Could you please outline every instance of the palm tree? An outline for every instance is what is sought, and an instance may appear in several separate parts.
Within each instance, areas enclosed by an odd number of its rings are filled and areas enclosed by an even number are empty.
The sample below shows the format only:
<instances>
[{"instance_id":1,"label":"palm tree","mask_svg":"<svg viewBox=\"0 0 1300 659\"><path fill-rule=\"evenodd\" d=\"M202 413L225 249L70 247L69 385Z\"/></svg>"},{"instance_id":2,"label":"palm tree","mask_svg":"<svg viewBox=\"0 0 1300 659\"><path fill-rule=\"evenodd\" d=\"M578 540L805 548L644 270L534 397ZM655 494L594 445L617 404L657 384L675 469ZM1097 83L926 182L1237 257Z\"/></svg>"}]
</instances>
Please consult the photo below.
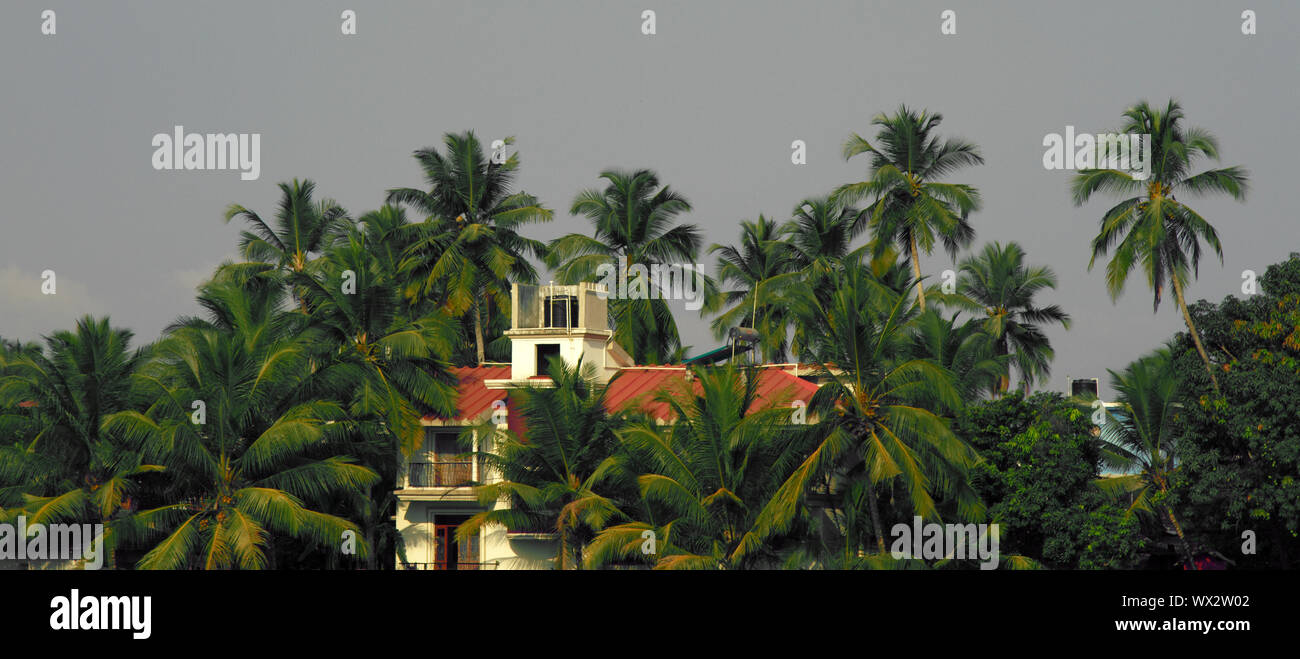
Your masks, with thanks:
<instances>
[{"instance_id":1,"label":"palm tree","mask_svg":"<svg viewBox=\"0 0 1300 659\"><path fill-rule=\"evenodd\" d=\"M202 306L215 310L209 319L182 319L156 347L152 359L135 379L154 402L143 412L130 410L114 413L105 420L105 429L119 434L147 458L165 465L170 475L165 504L136 514L146 533L163 538L140 560L139 568L258 569L274 565L273 544L277 537L292 538L317 546L337 547L345 531L360 534L355 523L312 509L312 504L349 491L363 491L377 480L376 473L347 457L343 440L349 426L346 412L338 403L309 396L311 371L304 338L298 335L304 319L298 314L281 312L280 278L238 266L223 269L201 289ZM358 541L358 556L364 556L368 547Z\"/></svg>"},{"instance_id":2,"label":"palm tree","mask_svg":"<svg viewBox=\"0 0 1300 659\"><path fill-rule=\"evenodd\" d=\"M585 544L609 521L623 516L614 500L602 494L602 489L617 471L617 433L623 421L620 415L606 413L605 387L595 379L595 366L580 363L570 368L554 357L548 371L554 385L511 391L528 432L527 439L487 424L478 430L496 450L481 452L482 459L500 475L500 480L474 488L480 505L491 506L504 499L509 505L476 514L456 529L460 542L468 542L485 528L497 524L513 530L538 531L552 529L560 540L555 564L559 569L582 568Z\"/></svg>"},{"instance_id":3,"label":"palm tree","mask_svg":"<svg viewBox=\"0 0 1300 659\"><path fill-rule=\"evenodd\" d=\"M866 513L878 552L884 553L884 528L877 497L900 484L914 513L930 520L939 517L934 494L943 494L963 518L982 517L983 508L970 488L965 472L977 457L971 448L955 436L937 413L960 409L961 399L948 371L928 359L910 358L907 353L915 306L875 278L868 264L847 261L841 280L824 302L815 291L801 290L789 300L794 312L810 330L804 352L818 366L817 375L824 382L809 405L808 416L819 420L809 431L807 456L767 504L738 550L741 555L757 550L765 539L790 528L810 487L822 478L843 531L860 512ZM862 550L864 539L845 532L844 549L846 557Z\"/></svg>"},{"instance_id":4,"label":"palm tree","mask_svg":"<svg viewBox=\"0 0 1300 659\"><path fill-rule=\"evenodd\" d=\"M326 347L318 353L317 378L339 383L332 399L349 402L349 413L355 418L383 418L388 432L398 439L397 447L406 455L418 449L425 435L419 419L428 414L446 417L454 413L455 391L445 357L451 353L456 331L450 319L439 310L420 318L408 319L404 316L398 279L385 266L383 242L373 249L369 233L353 231L306 275L297 278L309 312L309 336L313 345ZM350 288L344 289L345 274L350 274Z\"/></svg>"},{"instance_id":5,"label":"palm tree","mask_svg":"<svg viewBox=\"0 0 1300 659\"><path fill-rule=\"evenodd\" d=\"M792 269L800 272L803 286L821 287L830 283L841 270L844 261L855 257L851 243L868 226L860 210L843 206L838 199L829 197L803 199L794 209L792 219L784 226L788 239L785 246Z\"/></svg>"},{"instance_id":6,"label":"palm tree","mask_svg":"<svg viewBox=\"0 0 1300 659\"><path fill-rule=\"evenodd\" d=\"M936 309L930 309L917 317L909 354L913 358L930 360L953 374L954 383L963 401L974 401L988 393L998 392L1011 356L997 354L994 339L985 329L984 323L973 319L957 325L957 314L945 319Z\"/></svg>"},{"instance_id":7,"label":"palm tree","mask_svg":"<svg viewBox=\"0 0 1300 659\"><path fill-rule=\"evenodd\" d=\"M776 222L760 215L756 222L742 220L740 246L713 244L708 250L710 254L718 253L717 278L721 286L731 286L730 290L720 291L711 302L708 311L722 311L710 324L716 338L721 339L730 328L738 326L754 327L760 329L762 336L761 348L765 362L785 362L786 338L789 319L783 308L761 300L765 286L770 298L775 291L776 279L792 270L789 254L784 245L785 233Z\"/></svg>"},{"instance_id":8,"label":"palm tree","mask_svg":"<svg viewBox=\"0 0 1300 659\"><path fill-rule=\"evenodd\" d=\"M26 515L29 523L85 522L106 524L104 540L108 566L112 567L120 524L132 515L138 475L161 470L161 466L145 464L139 454L102 429L103 420L112 413L129 408L133 402L129 380L145 359L145 350L130 350L131 330L112 327L108 318L98 319L86 316L78 320L74 331L60 331L46 337L46 351L28 349L7 365L6 374L0 378L0 409L22 405L31 411L25 441L0 448L0 482L8 486L0 496L0 506L12 505L16 496L21 503L2 516ZM17 428L19 419L10 419L2 425L6 430Z\"/></svg>"},{"instance_id":9,"label":"palm tree","mask_svg":"<svg viewBox=\"0 0 1300 659\"><path fill-rule=\"evenodd\" d=\"M873 202L862 212L869 213L877 252L890 244L898 244L908 256L916 282L918 303L925 310L925 295L919 261L921 250L928 255L940 241L954 259L958 248L968 245L975 233L967 222L967 215L981 206L979 192L970 185L943 183L937 180L965 166L984 163L975 144L957 140L942 140L933 132L942 121L942 115L925 111L916 112L902 105L895 114L874 116L872 124L879 127L874 145L855 133L846 143L843 152L846 160L864 152L872 155L867 181L843 185L835 191L835 196L846 204L868 199Z\"/></svg>"},{"instance_id":10,"label":"palm tree","mask_svg":"<svg viewBox=\"0 0 1300 659\"><path fill-rule=\"evenodd\" d=\"M542 206L536 198L524 192L512 192L514 177L520 163L517 152L500 164L485 156L481 144L472 130L460 135L449 133L444 136L445 156L432 147L417 150L414 155L422 167L429 191L403 187L387 191L388 204L406 204L427 215L420 239L410 247L402 267L416 278L406 291L409 298L423 297L435 299L454 317L470 312L477 364L486 361L485 326L494 307L500 315L509 312L510 282L535 283L537 274L527 257L544 258L545 244L519 235L518 229L527 223L550 221L553 212ZM506 138L505 145L513 144L513 138Z\"/></svg>"},{"instance_id":11,"label":"palm tree","mask_svg":"<svg viewBox=\"0 0 1300 659\"><path fill-rule=\"evenodd\" d=\"M599 176L609 183L604 190L587 189L576 197L570 212L591 219L595 235L569 234L551 242L547 265L555 269L558 281L568 284L595 280L600 266L615 263L621 257L625 258L627 267L638 264L695 264L702 237L694 224L674 225L675 217L692 209L687 200L665 185L661 189L657 176L649 170L626 171L608 170ZM618 343L629 349L637 364L657 364L669 359L680 347L680 337L669 306L661 299L648 294L645 299L623 299L612 296L609 306Z\"/></svg>"},{"instance_id":12,"label":"palm tree","mask_svg":"<svg viewBox=\"0 0 1300 659\"><path fill-rule=\"evenodd\" d=\"M1041 325L1059 323L1068 330L1071 318L1057 305L1036 308L1033 298L1040 290L1056 288L1056 276L1049 266L1025 267L1023 249L1013 241L1004 246L995 242L986 245L980 254L963 260L958 269L964 275L958 284L957 292L977 303L987 316L985 327L994 342L996 356L1010 355L1020 375L1023 388L1026 394L1034 380L1045 380L1050 374L1050 363L1054 353ZM1010 382L1009 373L998 382L998 393L1006 392Z\"/></svg>"},{"instance_id":13,"label":"palm tree","mask_svg":"<svg viewBox=\"0 0 1300 659\"><path fill-rule=\"evenodd\" d=\"M590 546L589 564L598 565L638 557L651 560L657 569L733 569L777 565L770 552L750 552L742 556L734 553L745 534L751 530L763 504L788 474L779 471L784 451L791 443L783 434L789 418L788 401L759 399L758 372L729 366L697 372L697 386L685 384L682 391L663 391L657 398L670 408L676 423L666 428L649 421L638 423L621 434L624 444L637 460L651 468L637 480L646 511L653 513L641 519L605 528ZM655 533L655 553L647 557L642 550L647 531Z\"/></svg>"},{"instance_id":14,"label":"palm tree","mask_svg":"<svg viewBox=\"0 0 1300 659\"><path fill-rule=\"evenodd\" d=\"M1098 479L1097 484L1112 495L1130 497L1129 515L1139 512L1156 515L1169 521L1177 535L1186 565L1194 568L1195 562L1182 526L1168 500L1173 476L1177 468L1175 433L1183 382L1174 370L1170 347L1165 346L1129 364L1122 372L1109 371L1113 387L1118 393L1119 414L1108 415L1101 429L1103 464L1124 476Z\"/></svg>"},{"instance_id":15,"label":"palm tree","mask_svg":"<svg viewBox=\"0 0 1300 659\"><path fill-rule=\"evenodd\" d=\"M1219 160L1218 139L1203 129L1184 126L1182 107L1171 99L1164 110L1150 107L1144 100L1126 111L1122 133L1145 135L1151 145L1150 176L1117 169L1093 169L1080 171L1071 184L1075 206L1084 205L1096 192L1109 192L1124 198L1103 214L1099 234L1093 239L1090 270L1099 257L1114 249L1107 267L1106 282L1111 299L1119 297L1132 270L1139 265L1153 291L1153 310L1158 310L1166 282L1172 286L1176 301L1217 394L1220 390L1212 365L1187 308L1184 290L1189 277L1197 274L1202 241L1212 247L1222 263L1223 255L1217 232L1202 216L1176 198L1176 193L1195 198L1211 194L1226 194L1237 200L1244 200L1248 185L1248 172L1238 165L1191 174L1194 164L1202 158Z\"/></svg>"},{"instance_id":16,"label":"palm tree","mask_svg":"<svg viewBox=\"0 0 1300 659\"><path fill-rule=\"evenodd\" d=\"M331 199L314 201L315 185L313 181L293 179L292 183L280 183L281 199L271 226L256 213L239 204L232 204L226 209L225 218L226 223L237 217L244 219L251 228L241 231L239 245L244 257L251 261L274 264L286 274L303 272L312 258L327 249L346 229L349 224L346 211Z\"/></svg>"}]
</instances>

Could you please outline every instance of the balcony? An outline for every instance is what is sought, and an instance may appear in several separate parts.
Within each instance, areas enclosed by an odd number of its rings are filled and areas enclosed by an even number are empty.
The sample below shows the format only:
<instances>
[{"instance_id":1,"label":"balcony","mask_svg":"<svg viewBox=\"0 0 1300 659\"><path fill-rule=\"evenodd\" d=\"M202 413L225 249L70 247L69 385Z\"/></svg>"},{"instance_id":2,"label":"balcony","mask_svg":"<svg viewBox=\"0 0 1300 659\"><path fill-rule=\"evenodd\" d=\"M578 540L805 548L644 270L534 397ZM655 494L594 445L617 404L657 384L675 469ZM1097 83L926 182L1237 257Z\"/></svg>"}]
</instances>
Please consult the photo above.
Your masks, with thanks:
<instances>
[{"instance_id":1,"label":"balcony","mask_svg":"<svg viewBox=\"0 0 1300 659\"><path fill-rule=\"evenodd\" d=\"M473 479L473 465L471 461L465 460L454 461L414 462L409 464L408 479L408 487L418 488L441 487L460 487L470 485Z\"/></svg>"}]
</instances>

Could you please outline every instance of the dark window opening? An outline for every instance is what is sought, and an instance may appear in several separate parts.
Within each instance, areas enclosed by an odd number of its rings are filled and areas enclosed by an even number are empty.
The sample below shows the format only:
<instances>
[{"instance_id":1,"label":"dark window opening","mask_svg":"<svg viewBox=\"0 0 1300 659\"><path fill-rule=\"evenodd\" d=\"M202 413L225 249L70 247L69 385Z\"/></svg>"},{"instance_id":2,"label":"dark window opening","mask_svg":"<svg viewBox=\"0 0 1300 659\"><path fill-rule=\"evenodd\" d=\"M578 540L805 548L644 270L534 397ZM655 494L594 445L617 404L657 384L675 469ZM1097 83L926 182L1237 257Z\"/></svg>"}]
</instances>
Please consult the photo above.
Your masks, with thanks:
<instances>
[{"instance_id":1,"label":"dark window opening","mask_svg":"<svg viewBox=\"0 0 1300 659\"><path fill-rule=\"evenodd\" d=\"M553 296L547 296L544 305L544 326L550 328L573 328L578 326L578 300L576 296L564 295L557 295Z\"/></svg>"},{"instance_id":2,"label":"dark window opening","mask_svg":"<svg viewBox=\"0 0 1300 659\"><path fill-rule=\"evenodd\" d=\"M536 360L537 358L536 375L548 375L549 371L551 358L560 358L560 344L539 344L537 347Z\"/></svg>"}]
</instances>

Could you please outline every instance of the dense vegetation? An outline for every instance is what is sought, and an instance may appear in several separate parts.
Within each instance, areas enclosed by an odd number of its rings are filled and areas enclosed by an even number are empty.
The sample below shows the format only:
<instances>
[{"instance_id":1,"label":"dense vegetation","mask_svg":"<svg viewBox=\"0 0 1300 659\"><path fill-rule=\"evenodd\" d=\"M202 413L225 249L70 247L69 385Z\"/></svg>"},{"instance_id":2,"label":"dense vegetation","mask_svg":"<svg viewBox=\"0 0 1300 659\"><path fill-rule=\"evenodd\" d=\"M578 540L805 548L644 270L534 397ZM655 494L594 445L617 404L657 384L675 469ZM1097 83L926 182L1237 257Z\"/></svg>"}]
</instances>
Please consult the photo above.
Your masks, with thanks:
<instances>
[{"instance_id":1,"label":"dense vegetation","mask_svg":"<svg viewBox=\"0 0 1300 659\"><path fill-rule=\"evenodd\" d=\"M949 179L984 161L976 144L939 135L942 115L905 108L874 118L872 136L850 135L843 156L866 165L865 178L797 202L787 220L742 221L735 245L710 245L717 262L703 311L719 339L736 326L760 329L759 359L809 363L819 387L800 425L780 401L756 402L757 371L741 365L696 367L693 387L660 393L678 421L668 427L608 406L589 365L550 364L554 388L515 391L529 437L498 431L488 462L502 478L477 488L482 503L507 498L514 506L477 515L457 531L465 537L491 525L556 532L561 569L646 566L667 569L974 567L974 560L895 559L888 551L890 528L913 520L999 523L1004 567L1084 568L1191 567L1211 553L1244 567L1290 567L1300 556L1300 257L1269 268L1257 296L1187 304L1203 244L1223 256L1215 228L1182 200L1216 192L1244 199L1247 177L1240 167L1192 171L1199 160L1218 158L1218 143L1171 103L1161 110L1142 103L1124 112L1124 131L1152 134L1154 170L1146 181L1117 170L1084 170L1073 181L1073 202L1117 193L1090 248L1094 259L1110 254L1106 285L1117 296L1134 268L1143 271L1157 307L1170 286L1188 331L1111 376L1119 401L1098 423L1090 402L1030 391L1051 374L1050 326L1071 324L1064 306L1047 301L1057 277L1013 242L975 245L979 190ZM562 282L590 281L603 263L695 263L704 249L686 198L647 169L600 171L602 186L577 193L570 211L591 220L591 229L545 243L525 236L526 225L553 219L543 202L516 187L520 156L494 161L471 131L414 152L428 187L388 189L381 208L356 215L319 196L310 180L281 184L281 202L270 216L233 204L224 219L242 223L242 262L222 264L197 293L202 316L179 318L153 343L132 347L132 332L90 316L38 343L0 343L0 521L104 523L113 567L214 569L391 567L401 544L391 522L398 465L423 442L422 415L451 415L456 403L451 367L507 358L511 283L536 283L543 264ZM685 351L668 302L612 300L611 321L619 343L642 364L680 363ZM938 246L960 259L958 283L949 291L924 279L920 259ZM1242 554L1242 533L1257 535L1258 552ZM353 555L338 551L347 531L358 539Z\"/></svg>"}]
</instances>

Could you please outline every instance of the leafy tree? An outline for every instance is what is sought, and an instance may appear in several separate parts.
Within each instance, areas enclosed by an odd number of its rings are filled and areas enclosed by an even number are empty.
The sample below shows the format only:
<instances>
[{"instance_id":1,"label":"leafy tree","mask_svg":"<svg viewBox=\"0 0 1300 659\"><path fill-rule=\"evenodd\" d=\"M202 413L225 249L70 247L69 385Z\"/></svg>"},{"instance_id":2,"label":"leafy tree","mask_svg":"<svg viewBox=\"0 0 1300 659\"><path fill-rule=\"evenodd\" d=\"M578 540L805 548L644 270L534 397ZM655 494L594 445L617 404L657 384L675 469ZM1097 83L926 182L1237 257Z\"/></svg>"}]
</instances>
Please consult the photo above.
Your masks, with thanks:
<instances>
[{"instance_id":1,"label":"leafy tree","mask_svg":"<svg viewBox=\"0 0 1300 659\"><path fill-rule=\"evenodd\" d=\"M1174 444L1181 464L1173 480L1171 504L1179 507L1193 539L1217 548L1243 567L1293 568L1300 553L1300 434L1300 256L1293 254L1289 260L1269 267L1260 279L1260 293L1245 299L1227 296L1218 306L1202 301L1189 308L1205 344L1225 356L1219 375L1224 398L1217 401L1203 394L1189 396L1179 417ZM1206 392L1208 382L1189 335L1180 332L1175 341L1176 367L1191 392ZM1247 531L1254 535L1255 553L1244 553Z\"/></svg>"},{"instance_id":2,"label":"leafy tree","mask_svg":"<svg viewBox=\"0 0 1300 659\"><path fill-rule=\"evenodd\" d=\"M967 406L953 430L978 450L983 459L972 471L971 482L988 506L989 521L999 524L1001 554L1020 554L1048 568L1078 569L1131 568L1137 564L1144 546L1137 518L1129 516L1092 482L1097 478L1101 446L1093 436L1089 416L1057 393L1039 393L1027 398L1015 390L1002 398Z\"/></svg>"},{"instance_id":3,"label":"leafy tree","mask_svg":"<svg viewBox=\"0 0 1300 659\"><path fill-rule=\"evenodd\" d=\"M1211 246L1222 262L1222 249L1215 228L1192 208L1176 198L1180 193L1185 199L1223 193L1243 201L1247 190L1247 171L1238 166L1207 170L1193 175L1191 170L1200 158L1219 159L1218 140L1205 130L1184 126L1182 107L1171 99L1163 111L1143 101L1126 111L1121 133L1148 135L1151 143L1150 175L1108 168L1079 171L1072 186L1074 204L1080 207L1096 193L1105 192L1125 197L1103 214L1100 231L1092 243L1091 269L1097 258L1113 250L1106 274L1107 289L1113 299L1119 297L1132 270L1139 266L1153 292L1153 310L1158 310L1166 284L1172 286L1177 304L1217 394L1220 390L1214 368L1188 311L1184 290L1188 280L1198 272L1202 241Z\"/></svg>"}]
</instances>

